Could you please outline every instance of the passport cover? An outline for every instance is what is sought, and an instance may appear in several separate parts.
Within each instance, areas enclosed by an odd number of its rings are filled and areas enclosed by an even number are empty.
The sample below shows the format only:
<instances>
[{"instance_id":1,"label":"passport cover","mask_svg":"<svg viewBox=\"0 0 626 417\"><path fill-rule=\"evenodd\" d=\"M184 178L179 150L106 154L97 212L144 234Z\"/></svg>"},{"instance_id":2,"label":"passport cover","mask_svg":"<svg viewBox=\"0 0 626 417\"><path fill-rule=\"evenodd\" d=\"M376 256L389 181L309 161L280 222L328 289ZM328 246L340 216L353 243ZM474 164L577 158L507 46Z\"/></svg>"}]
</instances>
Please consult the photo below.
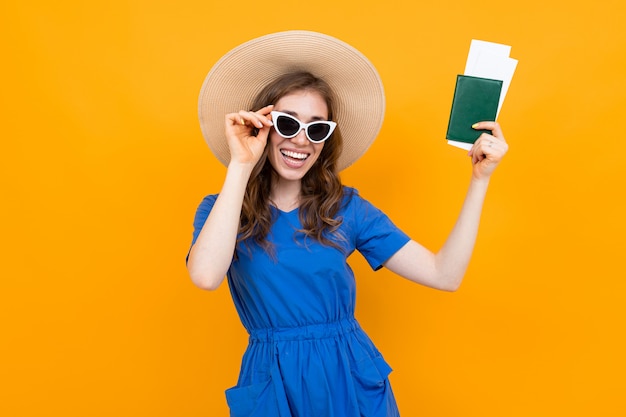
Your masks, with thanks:
<instances>
[{"instance_id":1,"label":"passport cover","mask_svg":"<svg viewBox=\"0 0 626 417\"><path fill-rule=\"evenodd\" d=\"M472 125L481 121L495 121L503 82L499 80L477 77L462 75L457 75L456 83L446 137L446 139L461 142L470 143L474 143L483 132L491 133L490 131L472 129Z\"/></svg>"}]
</instances>

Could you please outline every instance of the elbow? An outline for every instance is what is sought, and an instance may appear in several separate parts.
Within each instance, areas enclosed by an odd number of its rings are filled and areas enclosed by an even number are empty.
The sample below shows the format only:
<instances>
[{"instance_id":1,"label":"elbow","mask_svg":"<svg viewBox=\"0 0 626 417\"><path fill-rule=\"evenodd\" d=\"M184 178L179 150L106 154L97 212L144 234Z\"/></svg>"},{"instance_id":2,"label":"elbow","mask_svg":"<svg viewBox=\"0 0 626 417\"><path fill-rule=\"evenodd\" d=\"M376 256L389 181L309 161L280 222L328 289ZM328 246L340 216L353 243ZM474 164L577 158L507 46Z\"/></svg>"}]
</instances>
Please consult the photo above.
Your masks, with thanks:
<instances>
[{"instance_id":1,"label":"elbow","mask_svg":"<svg viewBox=\"0 0 626 417\"><path fill-rule=\"evenodd\" d=\"M464 276L453 276L451 277L446 277L446 279L441 280L438 289L443 291L450 292L456 292L460 288L463 277Z\"/></svg>"},{"instance_id":2,"label":"elbow","mask_svg":"<svg viewBox=\"0 0 626 417\"><path fill-rule=\"evenodd\" d=\"M210 291L214 291L218 289L221 283L221 281L216 283L216 282L208 280L203 280L193 279L192 277L192 282L193 282L195 286L203 290Z\"/></svg>"},{"instance_id":3,"label":"elbow","mask_svg":"<svg viewBox=\"0 0 626 417\"><path fill-rule=\"evenodd\" d=\"M447 283L440 288L440 290L448 292L456 292L460 287L461 282L455 282L451 283Z\"/></svg>"},{"instance_id":4,"label":"elbow","mask_svg":"<svg viewBox=\"0 0 626 417\"><path fill-rule=\"evenodd\" d=\"M218 289L222 282L224 278L223 276L213 276L209 274L204 273L200 273L189 268L189 273L191 280L195 286L203 290L209 291L213 291Z\"/></svg>"},{"instance_id":5,"label":"elbow","mask_svg":"<svg viewBox=\"0 0 626 417\"><path fill-rule=\"evenodd\" d=\"M186 264L189 275L193 284L198 288L209 291L213 291L218 289L225 277L226 271L221 269L213 263L205 259L194 257L193 247L187 259L187 263Z\"/></svg>"}]
</instances>

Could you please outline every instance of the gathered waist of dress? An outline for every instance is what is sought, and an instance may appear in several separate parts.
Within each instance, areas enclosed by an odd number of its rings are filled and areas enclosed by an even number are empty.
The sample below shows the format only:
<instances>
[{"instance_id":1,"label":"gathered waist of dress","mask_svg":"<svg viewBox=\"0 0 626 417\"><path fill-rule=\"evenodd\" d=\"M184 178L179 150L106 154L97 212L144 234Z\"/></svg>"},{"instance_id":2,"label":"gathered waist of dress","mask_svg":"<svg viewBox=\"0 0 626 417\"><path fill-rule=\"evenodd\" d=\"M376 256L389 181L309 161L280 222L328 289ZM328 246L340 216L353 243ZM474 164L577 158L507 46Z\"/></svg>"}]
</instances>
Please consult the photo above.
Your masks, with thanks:
<instances>
[{"instance_id":1,"label":"gathered waist of dress","mask_svg":"<svg viewBox=\"0 0 626 417\"><path fill-rule=\"evenodd\" d=\"M360 325L355 318L348 318L333 322L306 325L293 327L262 328L249 330L250 337L250 341L261 342L286 341L295 340L321 339L334 337L360 329Z\"/></svg>"}]
</instances>

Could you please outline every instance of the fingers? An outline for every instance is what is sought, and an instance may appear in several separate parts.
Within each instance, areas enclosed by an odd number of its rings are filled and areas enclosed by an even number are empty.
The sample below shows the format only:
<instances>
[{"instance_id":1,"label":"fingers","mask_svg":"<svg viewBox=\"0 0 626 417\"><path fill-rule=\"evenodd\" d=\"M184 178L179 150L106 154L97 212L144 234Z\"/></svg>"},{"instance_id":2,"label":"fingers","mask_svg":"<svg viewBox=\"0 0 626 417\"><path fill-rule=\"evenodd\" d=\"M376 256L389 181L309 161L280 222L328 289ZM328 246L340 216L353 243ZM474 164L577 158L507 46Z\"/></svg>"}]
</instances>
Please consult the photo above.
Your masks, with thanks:
<instances>
[{"instance_id":1,"label":"fingers","mask_svg":"<svg viewBox=\"0 0 626 417\"><path fill-rule=\"evenodd\" d=\"M269 127L273 126L272 121L267 117L271 111L274 105L269 105L255 112L251 111L240 110L238 113L232 113L226 116L228 120L229 118L233 125L250 126L260 129L264 127Z\"/></svg>"},{"instance_id":2,"label":"fingers","mask_svg":"<svg viewBox=\"0 0 626 417\"><path fill-rule=\"evenodd\" d=\"M470 151L470 155L475 152L476 149L481 149L484 154L491 154L493 150L502 150L507 151L508 147L501 128L497 122L493 121L486 121L482 122L478 122L471 127L476 130L487 130L491 132L491 134L486 133L482 133L480 137L476 141L473 148Z\"/></svg>"},{"instance_id":3,"label":"fingers","mask_svg":"<svg viewBox=\"0 0 626 417\"><path fill-rule=\"evenodd\" d=\"M483 133L476 141L470 151L470 156L476 156L477 153L483 156L487 156L500 157L504 155L508 149L508 145L503 138L499 138L489 134Z\"/></svg>"},{"instance_id":4,"label":"fingers","mask_svg":"<svg viewBox=\"0 0 626 417\"><path fill-rule=\"evenodd\" d=\"M267 142L267 139L270 132L270 127L274 125L268 116L269 116L273 106L267 106L255 112L242 110L236 112L230 113L225 116L225 132L232 162L241 163L248 165L257 163L262 154Z\"/></svg>"},{"instance_id":5,"label":"fingers","mask_svg":"<svg viewBox=\"0 0 626 417\"><path fill-rule=\"evenodd\" d=\"M472 125L472 128L476 130L487 130L491 131L491 135L496 138L501 139L499 140L505 141L504 136L502 130L500 126L497 122L493 121L482 121L484 122L479 122Z\"/></svg>"},{"instance_id":6,"label":"fingers","mask_svg":"<svg viewBox=\"0 0 626 417\"><path fill-rule=\"evenodd\" d=\"M508 150L508 145L505 139L500 125L496 122L487 122L480 122L473 125L472 127L477 130L488 130L492 133L482 133L478 139L475 142L468 154L472 159L472 163L475 165L484 161L490 165L497 165Z\"/></svg>"}]
</instances>

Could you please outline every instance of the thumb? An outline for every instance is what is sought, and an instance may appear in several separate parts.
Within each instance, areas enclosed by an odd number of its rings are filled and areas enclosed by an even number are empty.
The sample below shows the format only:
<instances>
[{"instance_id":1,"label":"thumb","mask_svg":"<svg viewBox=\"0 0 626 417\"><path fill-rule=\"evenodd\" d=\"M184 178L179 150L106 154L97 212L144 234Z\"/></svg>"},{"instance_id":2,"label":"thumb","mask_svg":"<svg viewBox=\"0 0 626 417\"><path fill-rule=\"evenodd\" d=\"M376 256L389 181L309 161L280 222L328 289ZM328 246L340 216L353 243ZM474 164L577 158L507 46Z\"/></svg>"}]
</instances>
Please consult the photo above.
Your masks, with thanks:
<instances>
[{"instance_id":1,"label":"thumb","mask_svg":"<svg viewBox=\"0 0 626 417\"><path fill-rule=\"evenodd\" d=\"M263 127L259 129L255 129L256 133L255 137L256 135L257 140L263 141L265 143L267 140L270 131L270 127L266 126L263 126Z\"/></svg>"}]
</instances>

